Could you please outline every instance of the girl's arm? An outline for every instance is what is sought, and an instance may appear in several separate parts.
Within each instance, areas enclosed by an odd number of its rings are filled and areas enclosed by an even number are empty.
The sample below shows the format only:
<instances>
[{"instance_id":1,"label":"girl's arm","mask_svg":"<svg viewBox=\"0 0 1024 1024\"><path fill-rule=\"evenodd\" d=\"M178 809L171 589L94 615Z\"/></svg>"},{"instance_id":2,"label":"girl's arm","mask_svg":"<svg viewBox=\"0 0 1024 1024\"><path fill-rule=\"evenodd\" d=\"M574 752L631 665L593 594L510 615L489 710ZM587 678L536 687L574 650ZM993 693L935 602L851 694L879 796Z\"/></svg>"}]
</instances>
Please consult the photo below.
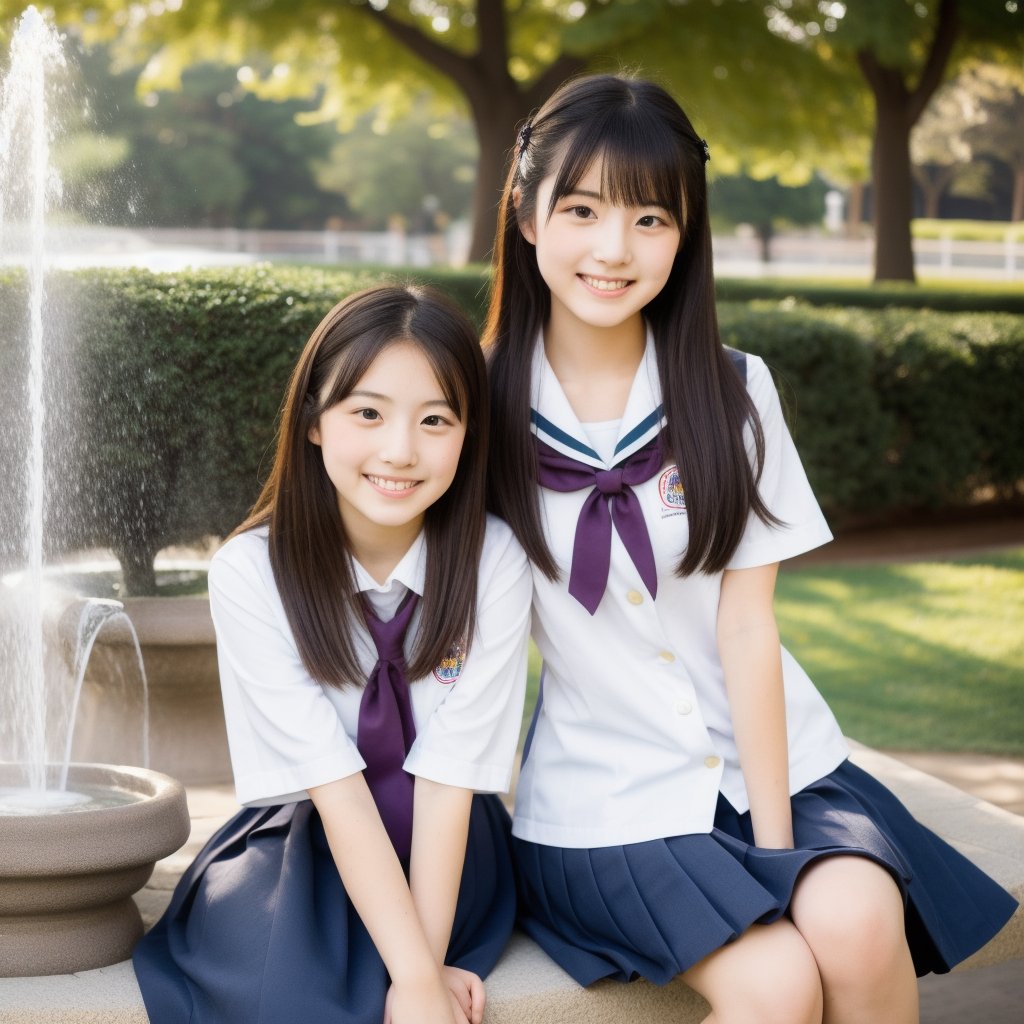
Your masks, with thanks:
<instances>
[{"instance_id":1,"label":"girl's arm","mask_svg":"<svg viewBox=\"0 0 1024 1024\"><path fill-rule=\"evenodd\" d=\"M445 966L466 851L470 813L473 793L470 789L441 784L418 776L415 781L412 850L410 869L410 886L414 905L436 963L440 966L447 985L470 1024L480 1024L483 1018L484 994L482 982L475 974Z\"/></svg>"},{"instance_id":2,"label":"girl's arm","mask_svg":"<svg viewBox=\"0 0 1024 1024\"><path fill-rule=\"evenodd\" d=\"M725 571L722 581L717 624L717 638L739 757L748 796L755 841L760 847L793 848L793 838L789 789L788 750L780 643L773 607L773 596L778 563L765 566Z\"/></svg>"},{"instance_id":3,"label":"girl's arm","mask_svg":"<svg viewBox=\"0 0 1024 1024\"><path fill-rule=\"evenodd\" d=\"M310 788L308 792L321 817L330 848L347 893L364 924L392 979L390 1010L393 1024L451 1024L454 1018L451 1003L435 957L422 926L406 879L362 772L323 785Z\"/></svg>"},{"instance_id":4,"label":"girl's arm","mask_svg":"<svg viewBox=\"0 0 1024 1024\"><path fill-rule=\"evenodd\" d=\"M435 962L439 967L444 964L450 939L466 850L472 791L417 777L415 781L412 850L410 870L410 885L413 902Z\"/></svg>"}]
</instances>

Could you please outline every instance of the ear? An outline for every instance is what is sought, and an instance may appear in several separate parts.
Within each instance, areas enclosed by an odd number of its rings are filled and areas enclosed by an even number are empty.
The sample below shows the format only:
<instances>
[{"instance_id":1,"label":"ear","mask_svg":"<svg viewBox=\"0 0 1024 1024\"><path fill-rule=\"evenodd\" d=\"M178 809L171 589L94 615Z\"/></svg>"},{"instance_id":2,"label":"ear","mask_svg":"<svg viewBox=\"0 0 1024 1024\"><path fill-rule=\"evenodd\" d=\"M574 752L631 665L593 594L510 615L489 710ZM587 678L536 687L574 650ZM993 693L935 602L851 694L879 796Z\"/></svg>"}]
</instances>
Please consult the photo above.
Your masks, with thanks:
<instances>
[{"instance_id":1,"label":"ear","mask_svg":"<svg viewBox=\"0 0 1024 1024\"><path fill-rule=\"evenodd\" d=\"M318 423L310 427L306 437L313 445L321 446L321 436Z\"/></svg>"},{"instance_id":2,"label":"ear","mask_svg":"<svg viewBox=\"0 0 1024 1024\"><path fill-rule=\"evenodd\" d=\"M532 219L527 221L518 216L522 200L522 192L520 186L516 186L512 192L512 202L517 215L517 223L522 234L527 241L532 245L536 245L536 236L535 227Z\"/></svg>"}]
</instances>

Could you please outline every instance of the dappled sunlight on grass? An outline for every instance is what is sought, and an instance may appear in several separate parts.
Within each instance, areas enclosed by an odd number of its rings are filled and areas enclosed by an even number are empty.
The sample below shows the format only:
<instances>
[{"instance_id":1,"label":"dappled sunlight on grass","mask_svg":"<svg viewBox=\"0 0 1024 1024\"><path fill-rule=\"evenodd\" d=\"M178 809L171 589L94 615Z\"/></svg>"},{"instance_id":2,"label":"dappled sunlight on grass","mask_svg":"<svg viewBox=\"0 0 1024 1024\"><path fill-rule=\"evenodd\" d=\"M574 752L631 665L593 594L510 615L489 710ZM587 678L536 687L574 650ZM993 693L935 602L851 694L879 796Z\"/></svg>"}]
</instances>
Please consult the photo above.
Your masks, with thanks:
<instances>
[{"instance_id":1,"label":"dappled sunlight on grass","mask_svg":"<svg viewBox=\"0 0 1024 1024\"><path fill-rule=\"evenodd\" d=\"M1024 550L951 561L887 565L822 567L782 573L779 582L777 608L783 641L812 676L850 735L873 746L1018 754L1024 752Z\"/></svg>"}]
</instances>

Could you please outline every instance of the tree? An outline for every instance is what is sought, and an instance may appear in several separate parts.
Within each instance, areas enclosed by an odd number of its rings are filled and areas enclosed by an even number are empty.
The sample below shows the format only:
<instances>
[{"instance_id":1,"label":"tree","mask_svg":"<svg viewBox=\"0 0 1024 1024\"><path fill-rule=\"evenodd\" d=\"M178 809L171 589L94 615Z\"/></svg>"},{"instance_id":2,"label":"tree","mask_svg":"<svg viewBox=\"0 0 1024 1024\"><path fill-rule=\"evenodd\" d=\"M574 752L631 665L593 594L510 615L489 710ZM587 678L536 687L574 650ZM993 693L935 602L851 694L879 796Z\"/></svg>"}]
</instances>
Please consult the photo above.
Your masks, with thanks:
<instances>
[{"instance_id":1,"label":"tree","mask_svg":"<svg viewBox=\"0 0 1024 1024\"><path fill-rule=\"evenodd\" d=\"M762 262L767 263L771 260L771 241L778 227L783 224L800 225L821 224L825 209L824 197L827 187L822 181L816 180L800 188L785 187L775 179L758 180L744 176L719 178L713 184L713 198L717 216L735 224L748 223L754 227L760 241Z\"/></svg>"},{"instance_id":2,"label":"tree","mask_svg":"<svg viewBox=\"0 0 1024 1024\"><path fill-rule=\"evenodd\" d=\"M384 228L392 216L399 216L414 230L427 230L444 222L469 217L475 172L476 148L472 127L464 117L431 115L427 99L419 98L408 116L388 123L371 111L362 117L352 131L344 133L327 156L316 161L315 168L319 186L343 194L353 213L368 227Z\"/></svg>"},{"instance_id":3,"label":"tree","mask_svg":"<svg viewBox=\"0 0 1024 1024\"><path fill-rule=\"evenodd\" d=\"M938 90L911 133L912 174L922 194L924 216L933 219L939 217L939 201L954 182L974 172L973 178L980 179L978 164L972 164L974 153L968 135L971 128L984 120L980 96L970 86L966 74L962 74Z\"/></svg>"},{"instance_id":4,"label":"tree","mask_svg":"<svg viewBox=\"0 0 1024 1024\"><path fill-rule=\"evenodd\" d=\"M866 0L848 4L808 0L790 0L770 9L770 28L827 62L853 62L872 96L874 107L872 157L873 213L875 232L875 280L915 280L910 225L913 208L909 133L947 74L975 51L1002 47L1007 53L1024 38L1024 19L1015 0Z\"/></svg>"},{"instance_id":5,"label":"tree","mask_svg":"<svg viewBox=\"0 0 1024 1024\"><path fill-rule=\"evenodd\" d=\"M442 102L457 101L472 119L478 142L471 258L484 258L492 243L500 183L517 128L557 85L576 72L634 66L669 83L711 138L716 169L732 172L748 166L761 176L777 174L791 183L810 177L813 152L837 143L845 103L840 80L826 63L810 61L766 28L762 5L752 0L454 0L171 0L158 4L125 5L122 0L50 0L61 23L78 24L88 38L116 39L121 53L148 58L142 89L174 85L189 64L214 59L244 68L246 85L262 97L321 96L320 111L303 119L334 120L347 129L371 106L387 117L409 109L414 97L427 87ZM0 13L18 5L0 0Z\"/></svg>"},{"instance_id":6,"label":"tree","mask_svg":"<svg viewBox=\"0 0 1024 1024\"><path fill-rule=\"evenodd\" d=\"M1024 68L988 63L974 66L968 73L974 87L981 97L982 120L969 132L970 140L978 152L994 157L1007 165L1013 176L1011 220L1015 222L1024 220Z\"/></svg>"}]
</instances>

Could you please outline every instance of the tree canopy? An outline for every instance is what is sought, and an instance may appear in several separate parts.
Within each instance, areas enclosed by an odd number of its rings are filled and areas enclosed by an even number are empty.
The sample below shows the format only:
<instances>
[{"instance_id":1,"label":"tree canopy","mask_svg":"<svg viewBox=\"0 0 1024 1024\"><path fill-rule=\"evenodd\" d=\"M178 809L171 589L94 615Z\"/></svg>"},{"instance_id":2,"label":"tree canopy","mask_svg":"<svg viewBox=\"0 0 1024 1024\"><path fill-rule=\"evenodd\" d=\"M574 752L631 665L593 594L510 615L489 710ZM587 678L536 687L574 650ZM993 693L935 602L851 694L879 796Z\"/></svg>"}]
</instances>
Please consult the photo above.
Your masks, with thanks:
<instances>
[{"instance_id":1,"label":"tree canopy","mask_svg":"<svg viewBox=\"0 0 1024 1024\"><path fill-rule=\"evenodd\" d=\"M636 69L667 83L712 143L716 171L734 172L747 167L760 177L778 175L789 184L807 181L814 167L813 153L841 141L839 113L846 103L842 79L766 30L762 5L754 0L616 0L205 0L170 0L126 7L122 0L50 0L61 24L74 24L86 40L111 40L126 63L146 61L139 88L146 91L179 83L185 67L213 59L241 68L243 84L262 97L315 99L319 106L302 120L327 120L349 129L370 106L389 117L406 110L425 89L441 104L456 104L473 119L478 145L471 256L482 259L492 242L497 194L517 126L567 77L586 70ZM0 0L0 12L13 5Z\"/></svg>"},{"instance_id":2,"label":"tree canopy","mask_svg":"<svg viewBox=\"0 0 1024 1024\"><path fill-rule=\"evenodd\" d=\"M61 24L75 24L87 39L111 39L126 62L146 60L140 88L174 85L191 63L218 60L239 68L243 85L265 98L304 97L317 105L301 119L331 121L350 129L371 106L387 117L406 110L426 90L440 106L455 104L472 119L478 142L471 257L485 257L493 237L497 194L517 126L566 78L581 71L633 69L662 81L675 93L712 146L714 173L747 172L793 185L808 180L814 167L831 163L837 177L857 181L866 136L871 135L877 278L912 278L909 132L939 85L965 59L983 50L1010 60L1024 35L1024 17L1014 0L864 0L851 3L810 0L428 0L164 0L125 6L122 0L49 0ZM0 0L1 15L21 5Z\"/></svg>"},{"instance_id":3,"label":"tree canopy","mask_svg":"<svg viewBox=\"0 0 1024 1024\"><path fill-rule=\"evenodd\" d=\"M873 216L875 231L875 279L915 279L910 230L912 203L910 133L940 85L965 60L979 53L1000 53L1006 61L1020 63L1020 46L1024 36L1024 14L1015 0L862 0L848 4L806 0L788 0L773 7L770 29L815 56L823 63L857 68L874 102L872 156Z\"/></svg>"}]
</instances>

